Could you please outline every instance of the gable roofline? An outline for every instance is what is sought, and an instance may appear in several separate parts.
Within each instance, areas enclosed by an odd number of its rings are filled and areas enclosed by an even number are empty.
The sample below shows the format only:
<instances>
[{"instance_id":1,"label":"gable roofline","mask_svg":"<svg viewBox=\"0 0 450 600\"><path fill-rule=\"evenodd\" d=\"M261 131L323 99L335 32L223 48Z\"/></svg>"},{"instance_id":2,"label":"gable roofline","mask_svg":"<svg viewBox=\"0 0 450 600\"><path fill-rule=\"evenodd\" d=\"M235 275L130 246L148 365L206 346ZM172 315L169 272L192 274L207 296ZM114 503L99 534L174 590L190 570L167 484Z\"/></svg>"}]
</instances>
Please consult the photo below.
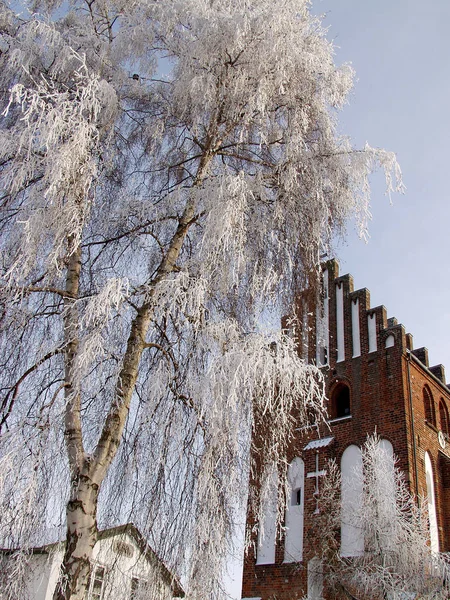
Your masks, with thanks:
<instances>
[{"instance_id":1,"label":"gable roofline","mask_svg":"<svg viewBox=\"0 0 450 600\"><path fill-rule=\"evenodd\" d=\"M162 578L172 590L174 596L184 598L185 593L177 577L173 575L163 561L150 546L141 533L132 522L98 531L97 541L119 536L128 535L134 540L142 556L150 563L159 567ZM32 554L48 554L57 550L58 546L64 547L65 541L56 542L37 547L31 548L28 551ZM12 554L20 550L20 548L8 549L0 548L0 553L5 555Z\"/></svg>"},{"instance_id":2,"label":"gable roofline","mask_svg":"<svg viewBox=\"0 0 450 600\"><path fill-rule=\"evenodd\" d=\"M171 588L174 594L178 597L184 597L185 593L177 577L173 575L163 561L151 547L136 526L132 522L125 524L102 530L98 532L98 539L106 539L117 536L124 535L128 535L133 538L141 553L149 562L154 563L156 562L161 569L161 574L164 580Z\"/></svg>"},{"instance_id":3,"label":"gable roofline","mask_svg":"<svg viewBox=\"0 0 450 600\"><path fill-rule=\"evenodd\" d=\"M413 362L425 372L441 389L448 396L450 392L449 386L438 378L419 358L417 358L411 350L407 349L406 351L406 355L412 358Z\"/></svg>"}]
</instances>

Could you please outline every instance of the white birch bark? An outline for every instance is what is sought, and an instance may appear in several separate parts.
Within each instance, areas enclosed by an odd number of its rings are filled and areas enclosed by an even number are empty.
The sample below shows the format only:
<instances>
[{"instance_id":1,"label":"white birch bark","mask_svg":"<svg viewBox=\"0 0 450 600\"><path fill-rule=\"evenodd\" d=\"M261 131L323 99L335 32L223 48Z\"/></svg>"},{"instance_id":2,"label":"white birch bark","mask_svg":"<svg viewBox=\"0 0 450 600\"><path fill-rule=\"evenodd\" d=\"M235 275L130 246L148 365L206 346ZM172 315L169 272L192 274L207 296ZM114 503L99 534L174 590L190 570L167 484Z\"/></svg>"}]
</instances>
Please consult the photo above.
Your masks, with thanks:
<instances>
[{"instance_id":1,"label":"white birch bark","mask_svg":"<svg viewBox=\"0 0 450 600\"><path fill-rule=\"evenodd\" d=\"M61 569L61 576L54 594L54 600L84 600L89 581L92 552L97 539L97 507L99 490L120 444L139 370L139 364L144 350L152 312L152 303L148 300L142 305L132 323L122 366L118 379L115 399L112 403L95 450L89 456L84 450L80 409L80 392L74 371L74 366L79 348L77 334L79 327L79 319L76 303L78 296L81 265L81 247L71 250L73 240L69 239L69 263L67 269L65 311L66 352L65 357L66 368L65 379L66 409L65 434L71 481L71 496L66 508L67 528L65 551ZM168 250L158 269L153 285L172 272L195 214L195 203L189 199ZM201 184L215 150L208 147L200 162L195 184Z\"/></svg>"}]
</instances>

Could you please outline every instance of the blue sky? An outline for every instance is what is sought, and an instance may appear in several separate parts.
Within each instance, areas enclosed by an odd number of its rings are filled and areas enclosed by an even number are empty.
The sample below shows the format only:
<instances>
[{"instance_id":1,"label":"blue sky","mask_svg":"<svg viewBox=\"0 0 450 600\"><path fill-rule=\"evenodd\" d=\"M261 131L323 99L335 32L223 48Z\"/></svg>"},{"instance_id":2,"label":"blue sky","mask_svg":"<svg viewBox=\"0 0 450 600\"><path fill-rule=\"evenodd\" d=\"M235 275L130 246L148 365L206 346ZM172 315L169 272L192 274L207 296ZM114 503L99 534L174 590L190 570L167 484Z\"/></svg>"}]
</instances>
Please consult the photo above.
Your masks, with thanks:
<instances>
[{"instance_id":1,"label":"blue sky","mask_svg":"<svg viewBox=\"0 0 450 600\"><path fill-rule=\"evenodd\" d=\"M395 316L414 337L414 347L426 346L429 350L431 364L445 364L450 378L450 346L448 339L450 324L450 270L447 262L450 257L450 238L448 231L450 216L448 174L450 170L448 151L450 132L450 38L447 27L450 20L450 2L446 0L313 0L313 12L325 15L324 24L329 27L328 36L336 46L336 63L351 62L356 72L357 80L348 105L341 114L341 130L350 136L358 148L366 142L373 146L395 151L401 166L406 190L405 195L394 195L392 207L384 194L382 175L373 177L372 210L373 218L369 227L370 239L368 245L359 240L353 226L349 226L347 239L338 248L342 273L349 272L354 276L355 288L366 287L370 290L372 306L385 304L389 316Z\"/></svg>"},{"instance_id":2,"label":"blue sky","mask_svg":"<svg viewBox=\"0 0 450 600\"><path fill-rule=\"evenodd\" d=\"M430 364L444 363L450 380L450 344L448 339L450 327L450 237L448 231L450 223L449 185L450 165L449 147L450 129L450 0L312 0L312 11L316 14L325 14L324 24L329 27L328 38L335 42L337 63L351 62L356 72L356 84L346 107L340 117L341 131L351 137L356 147L362 147L365 143L397 152L407 190L404 195L394 195L392 206L385 194L382 175L372 177L372 220L369 226L370 239L367 244L358 238L355 227L350 223L347 238L338 248L342 274L349 272L354 276L355 289L366 287L370 290L372 306L385 305L389 316L395 316L414 337L414 347L426 346L429 350ZM233 597L240 598L239 566L231 568L237 580L230 588Z\"/></svg>"}]
</instances>

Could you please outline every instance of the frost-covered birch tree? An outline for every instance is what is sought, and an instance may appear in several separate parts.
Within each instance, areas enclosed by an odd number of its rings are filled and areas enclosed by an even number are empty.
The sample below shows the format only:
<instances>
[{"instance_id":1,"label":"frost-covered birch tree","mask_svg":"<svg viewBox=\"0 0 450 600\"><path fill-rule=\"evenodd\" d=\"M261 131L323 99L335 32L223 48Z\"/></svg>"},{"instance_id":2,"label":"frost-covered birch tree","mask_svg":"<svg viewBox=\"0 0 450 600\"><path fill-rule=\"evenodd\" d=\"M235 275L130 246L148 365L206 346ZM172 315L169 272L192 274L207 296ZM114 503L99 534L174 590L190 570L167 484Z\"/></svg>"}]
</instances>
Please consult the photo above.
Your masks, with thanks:
<instances>
[{"instance_id":1,"label":"frost-covered birch tree","mask_svg":"<svg viewBox=\"0 0 450 600\"><path fill-rule=\"evenodd\" d=\"M388 191L400 183L394 155L367 147L359 151L336 132L337 116L352 86L352 68L336 66L320 20L309 14L307 0L68 0L37 0L18 4L1 1L0 10L1 141L0 146L1 208L0 545L24 551L47 540L45 531L65 527L66 549L55 599L83 598L89 575L91 554L99 525L133 520L161 556L182 573L191 598L220 598L219 575L233 525L232 515L248 473L248 451L252 432L263 416L272 424L251 454L260 465L281 462L293 426L309 412L323 410L319 373L299 359L294 342L280 331L266 332L262 324L269 309L290 312L297 290L350 215L358 214L364 230L368 213L368 174L379 165L385 170Z\"/></svg>"},{"instance_id":2,"label":"frost-covered birch tree","mask_svg":"<svg viewBox=\"0 0 450 600\"><path fill-rule=\"evenodd\" d=\"M449 597L449 563L446 555L431 553L427 503L422 499L416 499L411 495L403 473L396 464L397 460L381 443L377 434L368 437L362 449L362 472L355 469L354 477L342 478L334 462L330 463L329 473L321 491L321 513L316 529L326 532L321 538L321 567L327 583L339 596L361 600L444 600ZM336 533L343 517L356 531L360 531L364 540L364 550L353 557L341 557L339 549L339 541ZM345 489L362 489L359 500L342 516L339 511L341 490ZM362 486L358 483L362 474Z\"/></svg>"}]
</instances>

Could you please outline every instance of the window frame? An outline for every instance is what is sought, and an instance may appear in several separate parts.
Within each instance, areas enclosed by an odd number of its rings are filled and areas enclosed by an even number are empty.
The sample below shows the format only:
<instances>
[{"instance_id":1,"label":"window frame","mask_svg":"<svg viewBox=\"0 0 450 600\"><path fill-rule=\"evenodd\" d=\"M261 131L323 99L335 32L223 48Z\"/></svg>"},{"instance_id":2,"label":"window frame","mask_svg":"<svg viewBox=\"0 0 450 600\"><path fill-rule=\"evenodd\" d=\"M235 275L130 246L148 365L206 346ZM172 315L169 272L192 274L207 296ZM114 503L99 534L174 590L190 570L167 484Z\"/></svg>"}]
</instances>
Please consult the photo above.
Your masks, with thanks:
<instances>
[{"instance_id":1,"label":"window frame","mask_svg":"<svg viewBox=\"0 0 450 600\"><path fill-rule=\"evenodd\" d=\"M145 597L147 599L150 588L150 579L143 577L132 575L131 580L130 593L129 600L139 600Z\"/></svg>"},{"instance_id":2,"label":"window frame","mask_svg":"<svg viewBox=\"0 0 450 600\"><path fill-rule=\"evenodd\" d=\"M106 580L107 570L106 565L97 562L93 562L91 565L91 571L89 579L89 583L86 591L85 598L87 600L103 600L106 584ZM94 590L94 586L96 581L100 581L101 585L99 595ZM97 578L97 571L102 570L101 579Z\"/></svg>"}]
</instances>

